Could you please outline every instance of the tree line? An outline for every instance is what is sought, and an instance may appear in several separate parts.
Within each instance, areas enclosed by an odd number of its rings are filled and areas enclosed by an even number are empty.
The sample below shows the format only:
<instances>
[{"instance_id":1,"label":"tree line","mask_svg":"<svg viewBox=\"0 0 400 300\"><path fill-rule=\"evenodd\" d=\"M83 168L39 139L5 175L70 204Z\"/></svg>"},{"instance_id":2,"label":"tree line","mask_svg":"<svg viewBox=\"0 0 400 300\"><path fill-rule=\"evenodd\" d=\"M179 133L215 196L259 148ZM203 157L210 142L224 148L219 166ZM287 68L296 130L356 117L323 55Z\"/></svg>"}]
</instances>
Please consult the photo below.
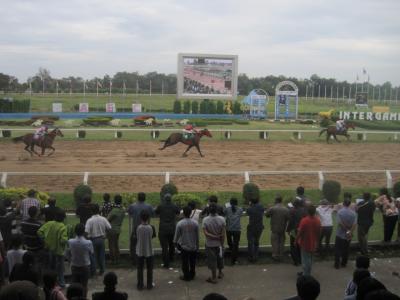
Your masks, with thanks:
<instances>
[{"instance_id":1,"label":"tree line","mask_svg":"<svg viewBox=\"0 0 400 300\"><path fill-rule=\"evenodd\" d=\"M151 72L144 74L140 74L137 72L119 72L112 76L106 74L102 77L95 77L87 80L80 77L76 77L72 76L60 78L55 78L51 76L50 71L44 68L40 68L34 76L29 77L26 82L19 82L15 76L0 73L0 91L22 93L32 91L32 93L40 93L44 91L46 93L83 93L84 91L88 93L108 93L111 85L111 92L119 94L132 94L136 93L141 94L176 94L177 81L176 74L166 74L155 72ZM314 74L310 78L302 79L291 77L270 75L263 77L255 77L251 78L244 74L239 74L238 79L238 91L239 95L247 95L252 89L263 89L270 95L275 95L275 89L278 83L285 80L291 80L299 87L299 97L322 98L355 98L356 89L359 93L361 90L368 93L369 98L380 99L390 99L397 100L399 96L399 87L394 87L390 81L380 85L374 85L368 82L358 83L337 80L333 78L324 78Z\"/></svg>"}]
</instances>

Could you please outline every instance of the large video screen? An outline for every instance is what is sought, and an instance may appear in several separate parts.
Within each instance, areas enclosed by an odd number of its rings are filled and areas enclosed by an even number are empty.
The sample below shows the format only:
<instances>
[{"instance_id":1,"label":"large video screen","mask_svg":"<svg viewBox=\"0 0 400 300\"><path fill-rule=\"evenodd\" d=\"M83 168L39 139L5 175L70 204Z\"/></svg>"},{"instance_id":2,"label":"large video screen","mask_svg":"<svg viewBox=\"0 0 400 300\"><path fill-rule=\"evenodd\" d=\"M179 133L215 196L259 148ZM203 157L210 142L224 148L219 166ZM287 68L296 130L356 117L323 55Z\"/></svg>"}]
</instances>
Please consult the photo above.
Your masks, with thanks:
<instances>
[{"instance_id":1,"label":"large video screen","mask_svg":"<svg viewBox=\"0 0 400 300\"><path fill-rule=\"evenodd\" d=\"M178 98L192 98L196 99L200 98L205 99L228 99L235 100L237 95L237 56L231 55L192 54L178 54Z\"/></svg>"}]
</instances>

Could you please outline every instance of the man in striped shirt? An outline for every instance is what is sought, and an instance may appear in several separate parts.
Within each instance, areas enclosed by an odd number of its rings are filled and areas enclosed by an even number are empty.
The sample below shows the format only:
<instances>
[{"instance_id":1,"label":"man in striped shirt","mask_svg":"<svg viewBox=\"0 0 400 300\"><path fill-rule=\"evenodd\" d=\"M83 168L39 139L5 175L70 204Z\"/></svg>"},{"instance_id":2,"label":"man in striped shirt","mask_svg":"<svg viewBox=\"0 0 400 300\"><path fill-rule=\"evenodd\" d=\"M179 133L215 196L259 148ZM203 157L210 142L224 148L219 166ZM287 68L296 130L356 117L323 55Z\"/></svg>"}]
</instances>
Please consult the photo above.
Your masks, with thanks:
<instances>
[{"instance_id":1,"label":"man in striped shirt","mask_svg":"<svg viewBox=\"0 0 400 300\"><path fill-rule=\"evenodd\" d=\"M27 196L22 202L20 208L20 212L22 216L22 220L25 220L29 218L29 216L28 212L29 208L33 206L37 207L38 210L40 210L40 202L35 198L36 192L36 191L32 189L28 191Z\"/></svg>"}]
</instances>

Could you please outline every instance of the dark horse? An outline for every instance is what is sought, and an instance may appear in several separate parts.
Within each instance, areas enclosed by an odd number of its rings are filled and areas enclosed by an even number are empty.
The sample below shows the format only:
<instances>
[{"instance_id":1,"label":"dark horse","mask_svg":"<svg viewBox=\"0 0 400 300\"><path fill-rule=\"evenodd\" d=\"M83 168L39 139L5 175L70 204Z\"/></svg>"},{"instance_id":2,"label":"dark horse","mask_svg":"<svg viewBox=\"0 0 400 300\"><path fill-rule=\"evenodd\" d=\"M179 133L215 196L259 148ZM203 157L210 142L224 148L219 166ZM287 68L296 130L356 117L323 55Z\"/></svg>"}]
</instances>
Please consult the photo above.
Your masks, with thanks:
<instances>
[{"instance_id":1,"label":"dark horse","mask_svg":"<svg viewBox=\"0 0 400 300\"><path fill-rule=\"evenodd\" d=\"M173 133L166 139L163 147L158 150L162 150L168 147L174 145L180 142L189 146L183 154L183 156L186 156L186 153L194 146L196 147L201 157L203 157L203 155L201 152L199 144L200 142L201 137L204 136L212 137L211 132L207 129L203 129L196 133L195 133L193 138L186 139L182 133Z\"/></svg>"},{"instance_id":2,"label":"dark horse","mask_svg":"<svg viewBox=\"0 0 400 300\"><path fill-rule=\"evenodd\" d=\"M22 136L13 138L13 142L17 143L21 141L25 143L26 147L23 149L27 151L31 154L32 157L33 153L34 153L39 156L43 156L45 152L45 149L49 148L49 149L53 150L47 155L49 156L53 154L55 150L55 149L52 145L56 136L60 136L62 137L64 136L60 130L60 129L56 128L44 136L39 138L40 139L34 139L34 135L33 133L29 133ZM41 149L41 154L37 153L34 149L35 145L40 147Z\"/></svg>"},{"instance_id":3,"label":"dark horse","mask_svg":"<svg viewBox=\"0 0 400 300\"><path fill-rule=\"evenodd\" d=\"M350 136L347 132L349 128L352 128L354 131L355 127L354 124L351 122L345 122L344 125L345 129L342 131L337 131L336 126L333 125L321 130L319 134L320 137L325 131L326 133L326 140L328 144L331 136L333 136L336 141L339 142L341 142L337 139L337 135L341 135L345 136L349 141Z\"/></svg>"}]
</instances>

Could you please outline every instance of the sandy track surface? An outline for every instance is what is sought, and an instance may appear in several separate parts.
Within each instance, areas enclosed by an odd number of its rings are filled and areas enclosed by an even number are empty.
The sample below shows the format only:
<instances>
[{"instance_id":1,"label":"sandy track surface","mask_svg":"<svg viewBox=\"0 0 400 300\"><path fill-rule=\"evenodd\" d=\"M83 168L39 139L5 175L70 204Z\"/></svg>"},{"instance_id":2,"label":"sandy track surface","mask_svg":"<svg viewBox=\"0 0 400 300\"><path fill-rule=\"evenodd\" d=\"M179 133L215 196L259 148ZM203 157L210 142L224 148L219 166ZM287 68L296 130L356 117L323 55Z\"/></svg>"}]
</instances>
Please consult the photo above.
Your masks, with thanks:
<instances>
[{"instance_id":1,"label":"sandy track surface","mask_svg":"<svg viewBox=\"0 0 400 300\"><path fill-rule=\"evenodd\" d=\"M400 169L400 144L346 143L327 145L323 143L273 142L247 141L220 141L204 140L201 146L205 157L201 158L193 148L187 157L181 156L186 146L178 145L159 151L160 142L128 141L56 141L55 146L57 150L52 157L28 157L21 144L0 143L0 172L18 171L22 172L35 171L113 172L138 171L142 172L191 171L295 171L333 170L335 171ZM89 183L97 192L106 191L158 191L165 180L163 176L90 176ZM171 180L182 190L193 191L216 190L225 191L240 190L244 181L244 175L218 176L202 176L172 176ZM74 186L82 181L83 176L9 176L7 182L8 186L31 186L48 191L70 191ZM299 184L314 188L318 186L318 175L299 175L254 175L250 179L264 188L293 188ZM327 174L326 178L338 180L345 186L382 186L386 184L385 173L367 174L349 174ZM393 173L394 179L400 179L400 173Z\"/></svg>"}]
</instances>

